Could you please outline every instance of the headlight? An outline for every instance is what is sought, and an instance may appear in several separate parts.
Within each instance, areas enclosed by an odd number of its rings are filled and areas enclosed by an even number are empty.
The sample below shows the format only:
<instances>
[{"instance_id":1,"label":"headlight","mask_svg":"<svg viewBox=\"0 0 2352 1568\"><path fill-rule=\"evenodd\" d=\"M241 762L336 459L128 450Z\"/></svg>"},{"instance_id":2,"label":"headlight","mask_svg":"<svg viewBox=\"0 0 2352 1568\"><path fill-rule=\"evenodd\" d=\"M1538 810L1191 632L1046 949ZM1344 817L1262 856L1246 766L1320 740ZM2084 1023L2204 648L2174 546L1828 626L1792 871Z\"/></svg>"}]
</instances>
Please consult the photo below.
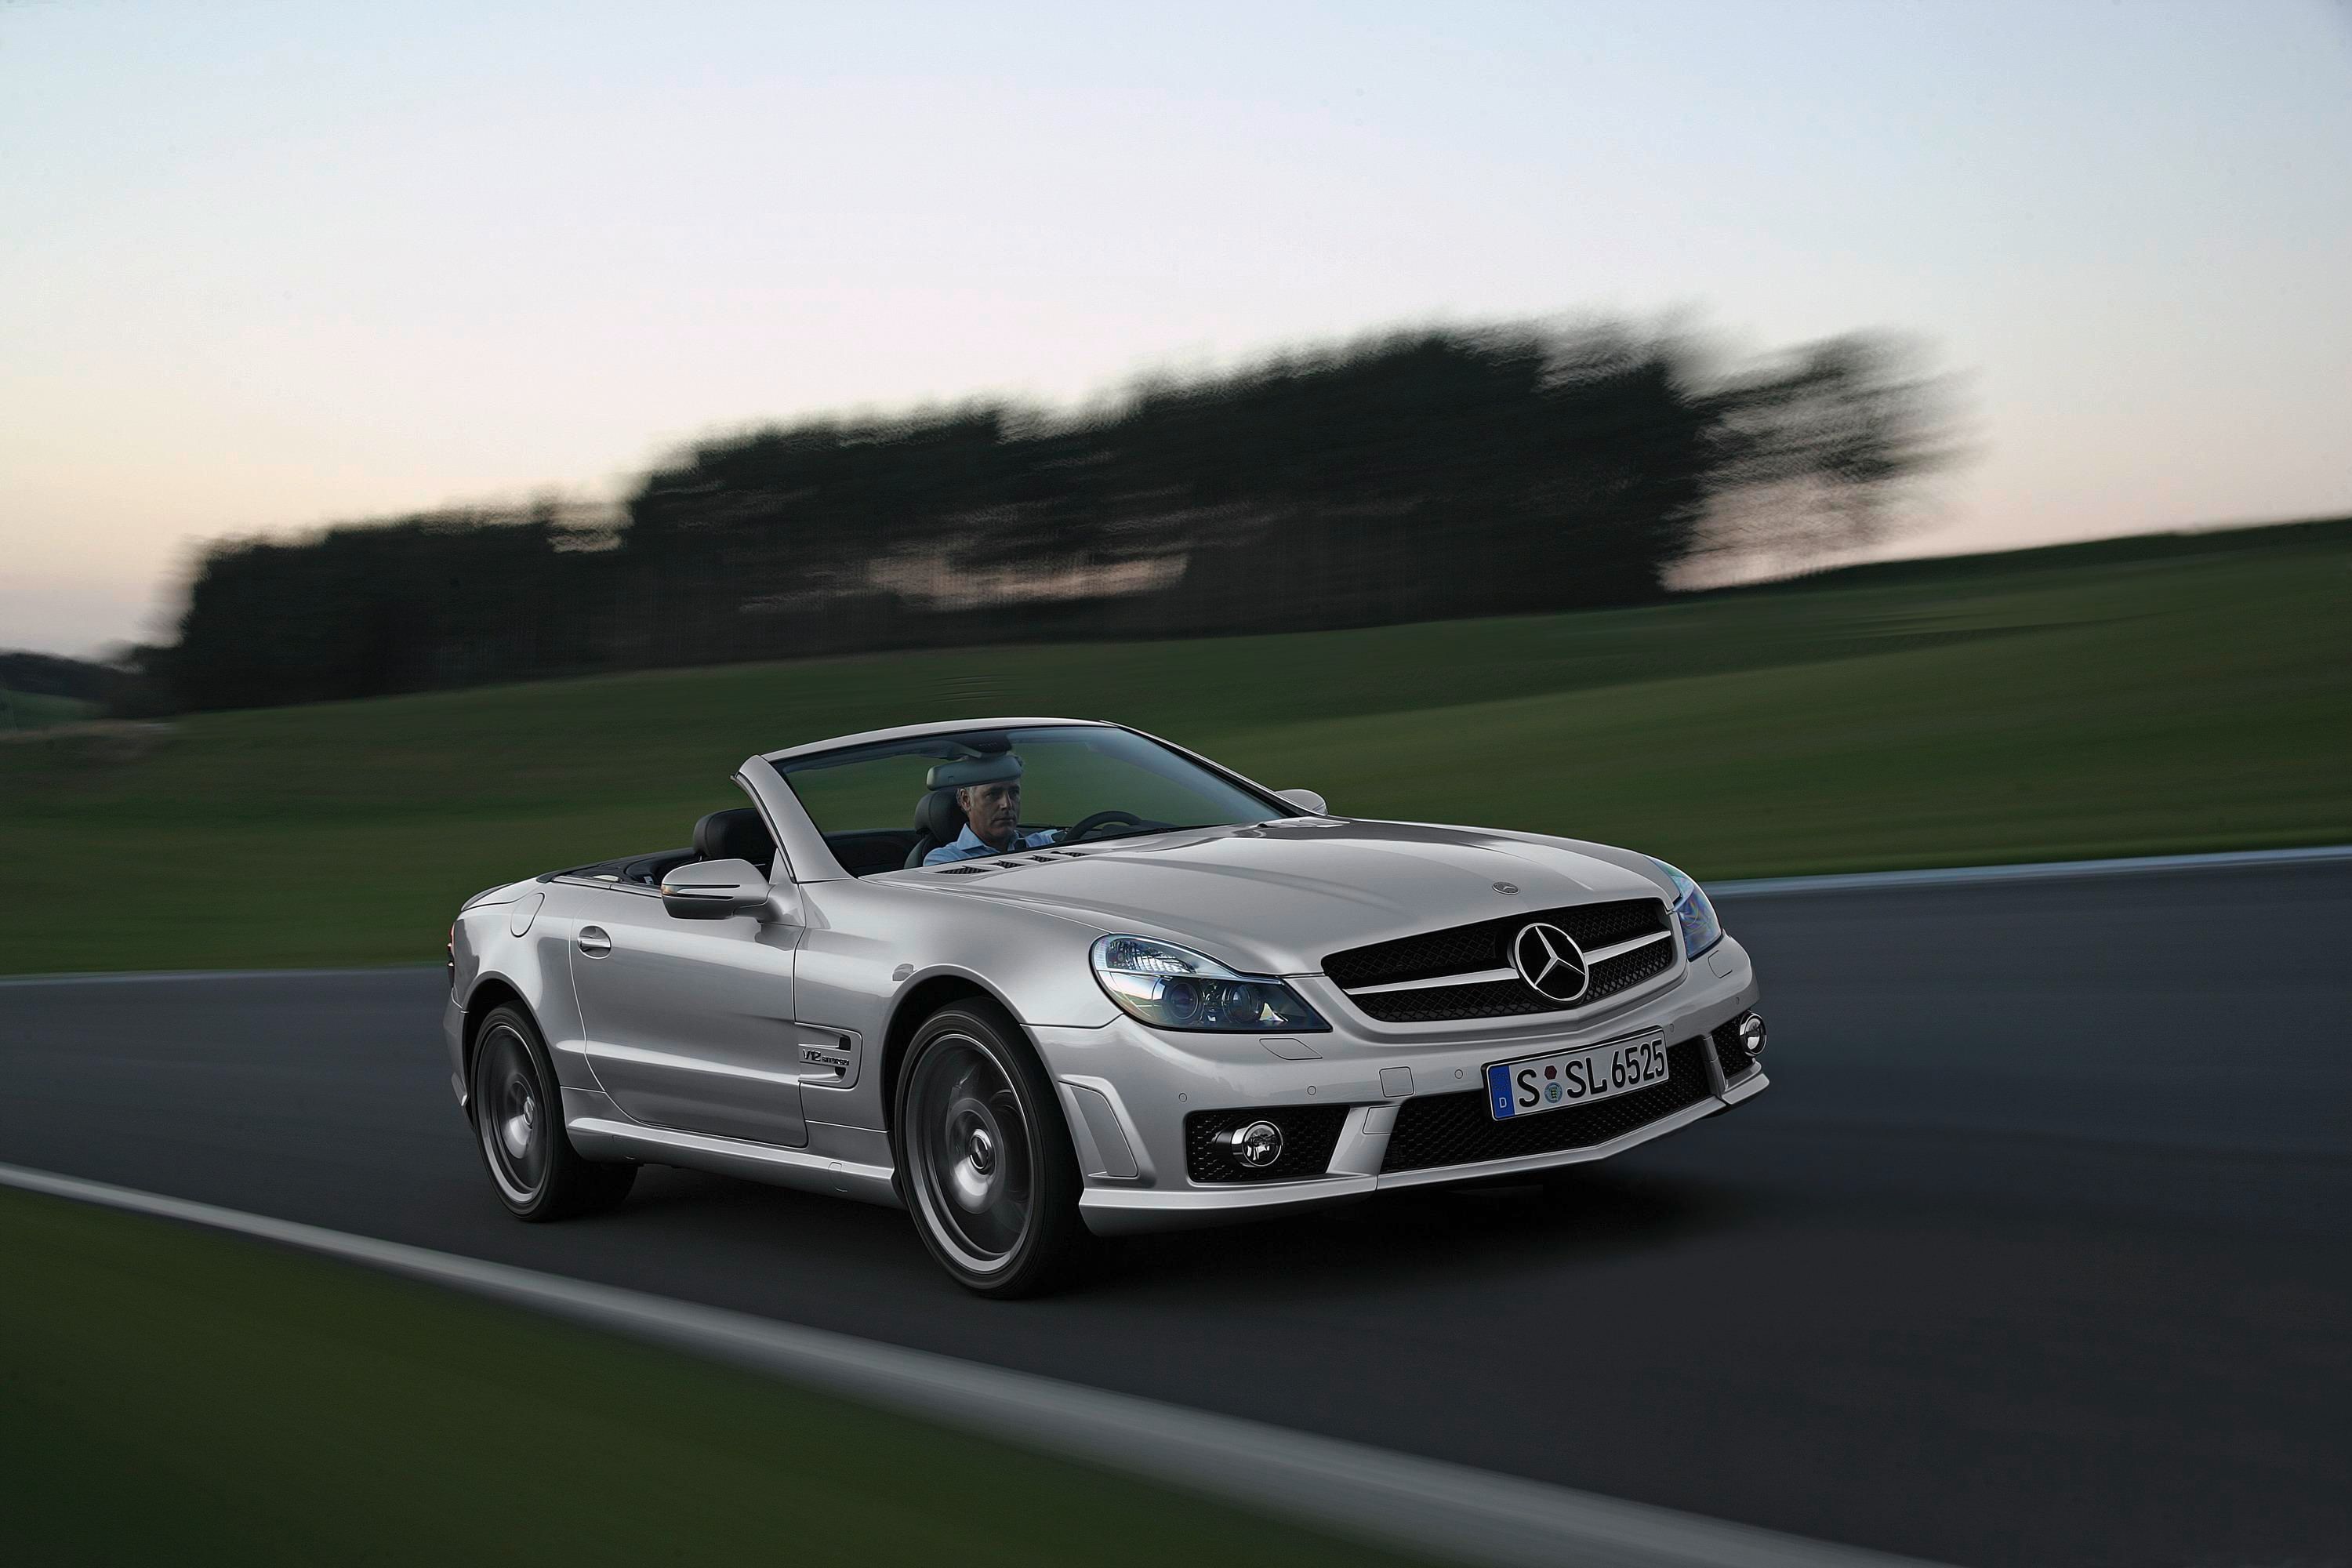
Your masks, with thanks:
<instances>
[{"instance_id":1,"label":"headlight","mask_svg":"<svg viewBox=\"0 0 2352 1568\"><path fill-rule=\"evenodd\" d=\"M1676 897L1674 909L1687 959L1694 960L1722 940L1723 931L1706 892L1675 867L1653 858L1653 862L1671 879Z\"/></svg>"},{"instance_id":2,"label":"headlight","mask_svg":"<svg viewBox=\"0 0 2352 1568\"><path fill-rule=\"evenodd\" d=\"M1160 1028L1196 1031L1267 1032L1328 1031L1329 1026L1282 980L1242 976L1200 953L1174 944L1132 935L1108 935L1097 941L1091 950L1092 965L1098 983L1120 1008L1141 1022Z\"/></svg>"}]
</instances>

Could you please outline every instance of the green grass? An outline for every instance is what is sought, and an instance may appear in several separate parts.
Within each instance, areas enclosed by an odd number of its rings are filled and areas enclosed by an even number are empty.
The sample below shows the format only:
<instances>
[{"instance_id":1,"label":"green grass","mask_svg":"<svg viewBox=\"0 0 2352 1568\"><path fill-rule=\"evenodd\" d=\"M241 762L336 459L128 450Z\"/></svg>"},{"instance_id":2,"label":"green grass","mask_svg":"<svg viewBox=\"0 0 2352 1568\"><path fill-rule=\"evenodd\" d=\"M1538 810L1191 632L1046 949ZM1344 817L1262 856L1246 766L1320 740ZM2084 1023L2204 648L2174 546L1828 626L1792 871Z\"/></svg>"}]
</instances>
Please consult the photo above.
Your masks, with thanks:
<instances>
[{"instance_id":1,"label":"green grass","mask_svg":"<svg viewBox=\"0 0 2352 1568\"><path fill-rule=\"evenodd\" d=\"M25 1563L748 1563L1027 1564L1061 1563L1199 1563L1230 1557L1306 1565L1403 1562L1376 1550L548 1320L261 1245L0 1189L0 1254L9 1260L0 1317L0 1558Z\"/></svg>"},{"instance_id":2,"label":"green grass","mask_svg":"<svg viewBox=\"0 0 2352 1568\"><path fill-rule=\"evenodd\" d=\"M456 902L478 888L564 864L683 843L698 813L740 802L726 775L751 752L889 723L993 712L1116 717L1204 750L1276 786L1314 786L1341 813L1517 826L1623 843L1669 858L1701 879L2352 841L2352 522L2117 542L2001 556L1891 565L1619 611L1170 643L987 648L640 674L336 705L200 716L153 748L63 737L0 747L0 847L16 888L0 913L0 968L21 971L434 960Z\"/></svg>"},{"instance_id":3,"label":"green grass","mask_svg":"<svg viewBox=\"0 0 2352 1568\"><path fill-rule=\"evenodd\" d=\"M17 731L27 731L79 721L96 715L96 704L65 697L26 693L0 689L0 736Z\"/></svg>"}]
</instances>

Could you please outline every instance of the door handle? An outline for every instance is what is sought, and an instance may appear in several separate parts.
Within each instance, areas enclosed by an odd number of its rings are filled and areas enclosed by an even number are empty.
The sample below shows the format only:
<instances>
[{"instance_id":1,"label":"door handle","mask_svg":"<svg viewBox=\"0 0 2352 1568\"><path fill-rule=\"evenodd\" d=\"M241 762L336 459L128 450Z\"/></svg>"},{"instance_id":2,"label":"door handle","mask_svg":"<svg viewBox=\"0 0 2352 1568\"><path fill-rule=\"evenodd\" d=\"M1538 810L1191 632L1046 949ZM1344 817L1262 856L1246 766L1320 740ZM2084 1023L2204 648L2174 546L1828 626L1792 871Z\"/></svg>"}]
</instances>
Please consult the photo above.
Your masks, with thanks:
<instances>
[{"instance_id":1,"label":"door handle","mask_svg":"<svg viewBox=\"0 0 2352 1568\"><path fill-rule=\"evenodd\" d=\"M581 928L576 938L576 945L582 953L593 957L604 956L611 952L613 944L609 934L600 927L591 925Z\"/></svg>"}]
</instances>

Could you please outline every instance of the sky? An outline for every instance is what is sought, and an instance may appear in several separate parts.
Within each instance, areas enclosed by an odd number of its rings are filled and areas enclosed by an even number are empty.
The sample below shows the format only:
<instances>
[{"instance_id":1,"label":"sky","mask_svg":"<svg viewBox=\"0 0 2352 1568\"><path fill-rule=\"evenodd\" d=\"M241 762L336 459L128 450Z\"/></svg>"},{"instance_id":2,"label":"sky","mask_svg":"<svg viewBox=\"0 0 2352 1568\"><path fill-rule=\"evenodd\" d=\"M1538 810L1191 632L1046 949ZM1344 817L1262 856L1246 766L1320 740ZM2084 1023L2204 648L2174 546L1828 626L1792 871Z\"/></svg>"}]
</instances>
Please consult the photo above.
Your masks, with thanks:
<instances>
[{"instance_id":1,"label":"sky","mask_svg":"<svg viewBox=\"0 0 2352 1568\"><path fill-rule=\"evenodd\" d=\"M78 653L171 634L175 595L205 539L547 492L595 500L697 436L800 415L1005 395L1064 404L1107 396L1142 374L1213 369L1283 346L1402 325L1619 315L1707 335L1737 360L1859 328L1904 333L1956 387L1967 460L1935 479L1902 552L1938 553L2168 527L2352 511L2352 11L2331 1L1554 5L142 5L0 2L0 645Z\"/></svg>"}]
</instances>

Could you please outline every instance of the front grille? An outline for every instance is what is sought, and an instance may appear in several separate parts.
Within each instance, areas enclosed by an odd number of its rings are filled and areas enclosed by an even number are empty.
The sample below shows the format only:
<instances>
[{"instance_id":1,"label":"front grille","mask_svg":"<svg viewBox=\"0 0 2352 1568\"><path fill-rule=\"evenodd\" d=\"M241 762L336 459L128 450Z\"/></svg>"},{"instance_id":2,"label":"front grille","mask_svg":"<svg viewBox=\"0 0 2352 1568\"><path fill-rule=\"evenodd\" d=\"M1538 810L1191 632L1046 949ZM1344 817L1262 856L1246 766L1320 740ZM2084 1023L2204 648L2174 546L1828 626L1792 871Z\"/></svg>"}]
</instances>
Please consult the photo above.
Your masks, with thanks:
<instances>
[{"instance_id":1,"label":"front grille","mask_svg":"<svg viewBox=\"0 0 2352 1568\"><path fill-rule=\"evenodd\" d=\"M1699 1037L1695 1037L1668 1047L1669 1077L1662 1082L1591 1104L1499 1121L1492 1117L1483 1090L1414 1097L1401 1103L1382 1164L1384 1173L1507 1159L1592 1146L1610 1142L1708 1098L1710 1088Z\"/></svg>"},{"instance_id":2,"label":"front grille","mask_svg":"<svg viewBox=\"0 0 2352 1568\"><path fill-rule=\"evenodd\" d=\"M1588 951L1668 929L1664 901L1655 899L1637 899L1520 913L1365 946L1328 955L1323 973L1342 988L1417 980L1509 965L1507 943L1525 925L1540 922L1559 926Z\"/></svg>"},{"instance_id":3,"label":"front grille","mask_svg":"<svg viewBox=\"0 0 2352 1568\"><path fill-rule=\"evenodd\" d=\"M1635 899L1517 914L1332 953L1324 959L1324 973L1343 990L1511 967L1510 943L1523 928L1537 921L1559 926L1588 952L1672 929L1666 906L1662 900ZM1581 1009L1659 976L1673 968L1676 943L1670 938L1592 965L1586 992L1569 1007L1546 997L1514 974L1510 979L1350 996L1350 1002L1368 1016L1381 1022L1419 1022L1499 1017Z\"/></svg>"},{"instance_id":4,"label":"front grille","mask_svg":"<svg viewBox=\"0 0 2352 1568\"><path fill-rule=\"evenodd\" d=\"M1738 1033L1739 1025L1751 1014L1743 1011L1709 1032L1726 1082L1735 1081L1759 1064L1757 1058L1749 1058L1740 1045Z\"/></svg>"},{"instance_id":5,"label":"front grille","mask_svg":"<svg viewBox=\"0 0 2352 1568\"><path fill-rule=\"evenodd\" d=\"M1183 1123L1187 1174L1196 1183L1254 1183L1317 1177L1326 1173L1349 1110L1346 1105L1201 1110L1188 1115ZM1217 1133L1263 1119L1281 1128L1284 1148L1275 1162L1265 1167L1247 1167L1232 1159L1211 1142Z\"/></svg>"}]
</instances>

